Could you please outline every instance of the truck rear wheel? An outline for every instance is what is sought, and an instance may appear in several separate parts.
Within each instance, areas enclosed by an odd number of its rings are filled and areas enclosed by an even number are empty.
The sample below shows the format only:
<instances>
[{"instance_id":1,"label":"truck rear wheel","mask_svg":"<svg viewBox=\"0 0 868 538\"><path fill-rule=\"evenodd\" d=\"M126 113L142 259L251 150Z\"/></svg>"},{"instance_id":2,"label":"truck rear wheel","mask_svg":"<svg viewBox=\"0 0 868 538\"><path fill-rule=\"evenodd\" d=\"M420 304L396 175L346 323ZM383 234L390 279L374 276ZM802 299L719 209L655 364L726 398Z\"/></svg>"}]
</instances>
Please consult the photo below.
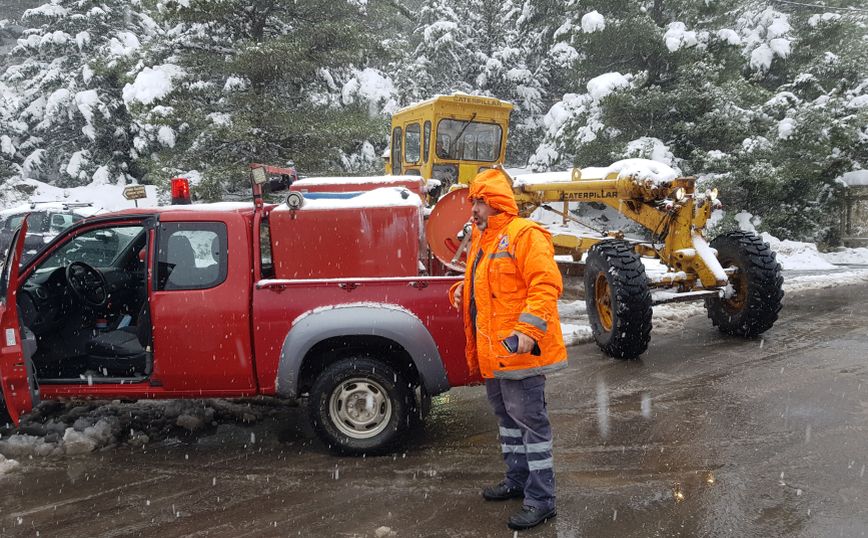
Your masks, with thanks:
<instances>
[{"instance_id":1,"label":"truck rear wheel","mask_svg":"<svg viewBox=\"0 0 868 538\"><path fill-rule=\"evenodd\" d=\"M730 275L730 295L725 298L715 297L705 299L708 316L721 332L728 334L748 337L760 334L772 327L777 318L782 305L781 301L783 297L781 267L776 261L775 254L768 244L755 234L747 232L732 232L717 237L710 243L711 247L717 250L719 263L725 268L737 268L736 272Z\"/></svg>"},{"instance_id":2,"label":"truck rear wheel","mask_svg":"<svg viewBox=\"0 0 868 538\"><path fill-rule=\"evenodd\" d=\"M588 251L584 277L587 310L595 341L606 354L617 358L632 359L637 357L647 349L652 325L652 302L644 267L639 256L626 241L610 240L597 243Z\"/></svg>"},{"instance_id":3,"label":"truck rear wheel","mask_svg":"<svg viewBox=\"0 0 868 538\"><path fill-rule=\"evenodd\" d=\"M340 360L327 368L316 380L311 388L308 409L313 426L317 434L332 450L341 454L355 455L384 453L399 441L411 424L410 415L413 408L413 395L407 383L399 373L385 363L366 357L353 357Z\"/></svg>"}]
</instances>

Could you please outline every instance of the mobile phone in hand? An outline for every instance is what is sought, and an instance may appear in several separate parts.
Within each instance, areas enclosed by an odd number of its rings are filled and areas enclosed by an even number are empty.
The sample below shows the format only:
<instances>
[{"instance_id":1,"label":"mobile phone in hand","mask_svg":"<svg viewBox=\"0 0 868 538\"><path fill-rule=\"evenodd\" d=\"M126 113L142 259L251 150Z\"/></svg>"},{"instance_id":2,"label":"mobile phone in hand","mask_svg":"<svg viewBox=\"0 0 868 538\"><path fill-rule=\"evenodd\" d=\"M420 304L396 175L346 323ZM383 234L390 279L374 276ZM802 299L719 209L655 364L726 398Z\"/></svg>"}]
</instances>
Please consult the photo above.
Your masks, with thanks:
<instances>
[{"instance_id":1,"label":"mobile phone in hand","mask_svg":"<svg viewBox=\"0 0 868 538\"><path fill-rule=\"evenodd\" d=\"M514 354L517 352L519 340L517 335L512 335L507 338L501 341L502 344L506 350L510 353Z\"/></svg>"},{"instance_id":2,"label":"mobile phone in hand","mask_svg":"<svg viewBox=\"0 0 868 538\"><path fill-rule=\"evenodd\" d=\"M518 344L519 340L518 335L513 334L507 338L501 341L502 344L507 351L512 354L516 353L518 349ZM530 353L536 357L541 355L541 351L537 343L534 341L534 346Z\"/></svg>"}]
</instances>

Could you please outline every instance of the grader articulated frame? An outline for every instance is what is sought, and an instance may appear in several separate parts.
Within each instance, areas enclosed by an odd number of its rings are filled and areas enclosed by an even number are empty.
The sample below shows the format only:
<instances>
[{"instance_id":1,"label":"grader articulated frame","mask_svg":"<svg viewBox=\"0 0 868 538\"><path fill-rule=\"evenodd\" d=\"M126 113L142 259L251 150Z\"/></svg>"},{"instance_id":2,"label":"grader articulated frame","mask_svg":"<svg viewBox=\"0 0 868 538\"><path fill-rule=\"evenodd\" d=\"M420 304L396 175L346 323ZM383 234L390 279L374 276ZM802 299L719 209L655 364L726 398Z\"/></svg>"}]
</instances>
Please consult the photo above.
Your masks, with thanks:
<instances>
[{"instance_id":1,"label":"grader articulated frame","mask_svg":"<svg viewBox=\"0 0 868 538\"><path fill-rule=\"evenodd\" d=\"M577 220L568 209L571 202L597 202L607 205L650 231L649 240L628 239L621 230L585 234L552 230L556 254L570 254L576 262L584 258L583 274L588 314L596 343L610 356L634 359L647 349L652 325L652 306L656 304L704 299L711 322L724 333L749 337L765 332L776 321L783 295L781 269L770 246L753 233L733 232L719 236L709 243L705 239L705 227L713 209L719 206L716 190L697 192L695 177L682 177L661 181L619 171L614 164L603 177L584 177L578 168L552 182L550 173L537 180L530 176L511 179L521 215L528 216L540 207L560 214L564 221ZM454 216L469 214L465 193L459 187L437 202L429 220L428 232L433 252L449 266L461 258L459 239L464 221L458 222ZM650 279L646 272L641 257L658 258L669 271ZM437 243L442 238L446 215L452 216L450 237L446 240L447 250ZM551 205L563 203L560 210Z\"/></svg>"}]
</instances>

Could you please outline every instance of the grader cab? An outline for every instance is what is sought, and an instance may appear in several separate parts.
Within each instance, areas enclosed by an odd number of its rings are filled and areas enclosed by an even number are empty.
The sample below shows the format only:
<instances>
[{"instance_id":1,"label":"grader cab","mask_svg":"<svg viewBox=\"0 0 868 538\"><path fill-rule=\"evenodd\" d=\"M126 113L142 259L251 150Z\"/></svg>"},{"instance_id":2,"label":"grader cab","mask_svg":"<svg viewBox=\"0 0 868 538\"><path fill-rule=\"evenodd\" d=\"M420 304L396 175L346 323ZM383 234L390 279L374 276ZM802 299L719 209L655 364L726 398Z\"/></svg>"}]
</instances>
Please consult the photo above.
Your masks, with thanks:
<instances>
[{"instance_id":1,"label":"grader cab","mask_svg":"<svg viewBox=\"0 0 868 538\"><path fill-rule=\"evenodd\" d=\"M396 113L392 119L391 139L387 162L387 172L393 175L415 175L439 181L444 193L454 184L469 184L470 180L482 170L504 162L509 119L513 105L498 99L460 94L439 96L405 108Z\"/></svg>"},{"instance_id":2,"label":"grader cab","mask_svg":"<svg viewBox=\"0 0 868 538\"><path fill-rule=\"evenodd\" d=\"M724 333L748 337L763 333L775 323L783 297L781 269L770 246L753 233L729 232L707 242L705 228L712 211L719 206L716 189L697 190L695 177L678 177L667 165L642 159L629 159L604 167L510 177L522 217L541 209L560 215L561 225L549 226L557 254L571 255L583 275L587 309L595 340L604 353L620 358L636 358L648 348L652 323L652 308L655 304L704 300L710 320ZM439 97L400 111L394 116L391 152L393 173L417 174L426 179L435 179L450 186L430 211L425 235L433 255L448 269L463 272L470 231L467 220L471 210L463 189L480 170L502 166L510 105L499 100L457 95ZM583 227L569 205L578 202L596 202L610 207L647 230L643 237L627 237L623 230L594 231ZM657 258L668 270L652 276L646 273L642 258ZM439 158L435 144L442 136L449 149Z\"/></svg>"}]
</instances>

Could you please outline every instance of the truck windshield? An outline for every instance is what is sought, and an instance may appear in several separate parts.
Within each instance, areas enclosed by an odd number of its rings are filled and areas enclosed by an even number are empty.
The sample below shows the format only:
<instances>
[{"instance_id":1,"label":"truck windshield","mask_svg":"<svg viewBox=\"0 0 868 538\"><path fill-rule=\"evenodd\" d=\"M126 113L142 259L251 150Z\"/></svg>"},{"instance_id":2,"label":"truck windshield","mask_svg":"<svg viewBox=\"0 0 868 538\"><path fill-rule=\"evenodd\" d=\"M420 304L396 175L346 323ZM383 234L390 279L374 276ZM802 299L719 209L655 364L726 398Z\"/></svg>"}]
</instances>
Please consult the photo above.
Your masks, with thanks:
<instances>
[{"instance_id":1,"label":"truck windshield","mask_svg":"<svg viewBox=\"0 0 868 538\"><path fill-rule=\"evenodd\" d=\"M436 156L441 159L493 162L499 158L502 139L502 128L499 124L482 123L473 121L469 123L465 120L441 119L437 125L436 138Z\"/></svg>"},{"instance_id":2,"label":"truck windshield","mask_svg":"<svg viewBox=\"0 0 868 538\"><path fill-rule=\"evenodd\" d=\"M104 267L111 266L114 262L133 240L137 236L143 232L143 226L123 226L90 230L73 238L58 248L36 268L38 272L64 267L73 262L80 261L96 267Z\"/></svg>"}]
</instances>

